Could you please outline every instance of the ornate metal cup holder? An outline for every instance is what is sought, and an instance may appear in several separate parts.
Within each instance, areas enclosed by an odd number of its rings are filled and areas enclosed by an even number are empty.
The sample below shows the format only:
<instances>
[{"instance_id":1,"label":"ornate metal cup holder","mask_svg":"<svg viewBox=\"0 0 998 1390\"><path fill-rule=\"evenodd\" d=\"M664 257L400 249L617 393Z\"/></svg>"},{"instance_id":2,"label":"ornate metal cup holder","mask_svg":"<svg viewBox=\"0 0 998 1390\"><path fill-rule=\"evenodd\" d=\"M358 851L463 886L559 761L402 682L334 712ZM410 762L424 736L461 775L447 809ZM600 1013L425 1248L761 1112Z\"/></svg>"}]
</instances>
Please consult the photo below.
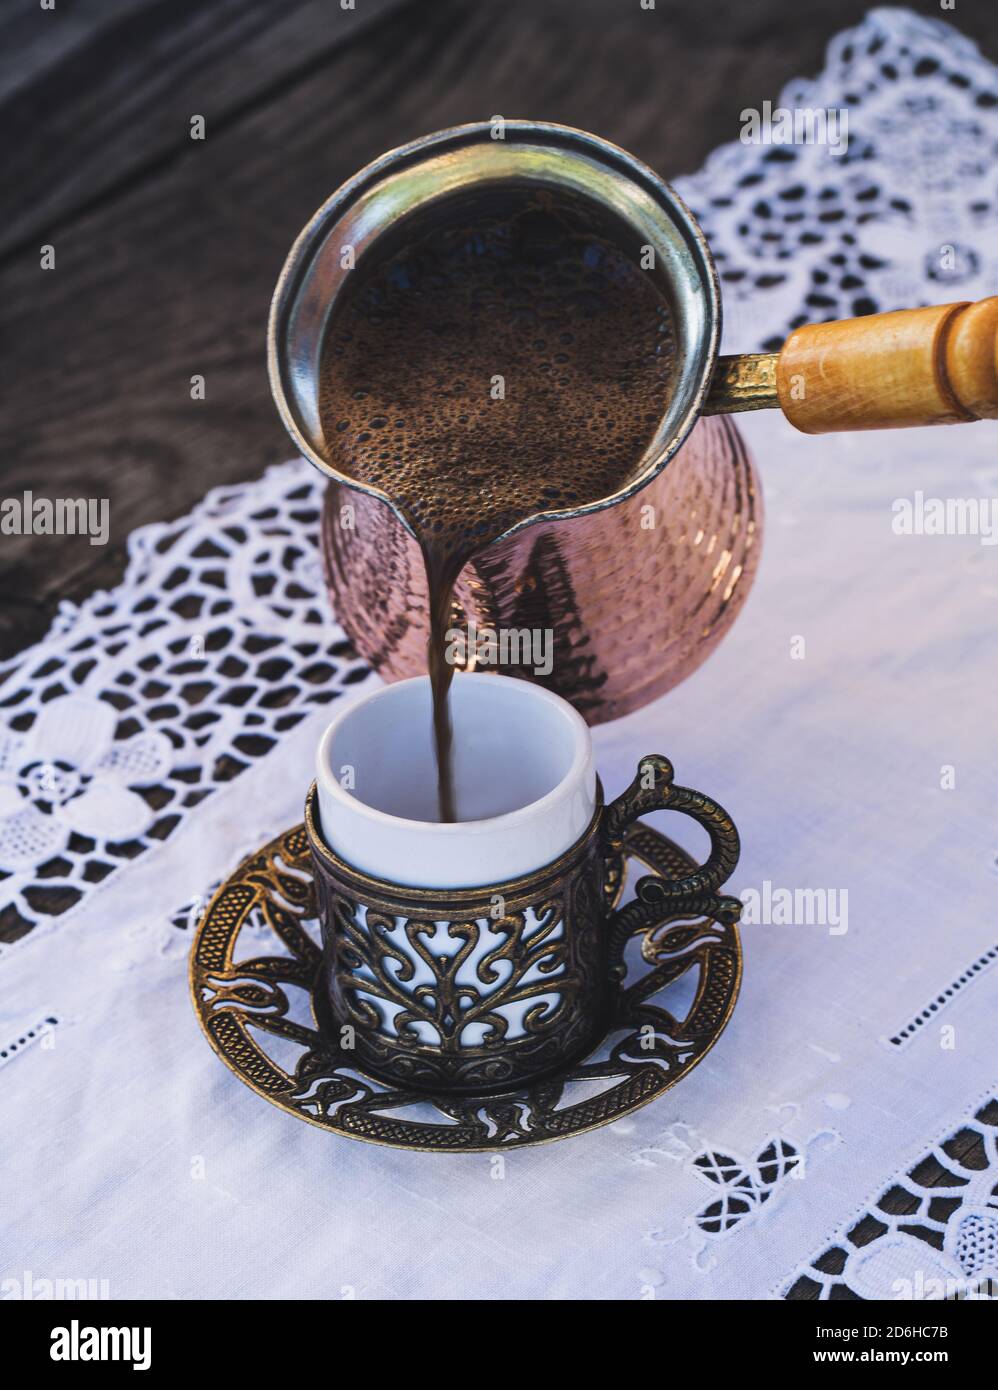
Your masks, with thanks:
<instances>
[{"instance_id":1,"label":"ornate metal cup holder","mask_svg":"<svg viewBox=\"0 0 998 1390\"><path fill-rule=\"evenodd\" d=\"M313 990L321 960L312 867L304 825L279 836L243 862L215 894L197 930L190 961L190 987L197 1017L213 1049L247 1086L289 1113L336 1134L400 1148L430 1151L493 1151L553 1141L612 1123L658 1097L684 1077L711 1049L731 1016L740 984L743 956L734 917L678 915L647 878L617 919L617 930L627 934L627 973L613 1019L599 1045L582 1061L533 1084L480 1097L432 1094L391 1086L365 1073L353 1056L320 1033ZM627 832L617 898L623 899L630 865L634 862L674 879L697 867L687 854L659 832L638 823ZM687 1002L683 1017L675 1014L677 989Z\"/></svg>"}]
</instances>

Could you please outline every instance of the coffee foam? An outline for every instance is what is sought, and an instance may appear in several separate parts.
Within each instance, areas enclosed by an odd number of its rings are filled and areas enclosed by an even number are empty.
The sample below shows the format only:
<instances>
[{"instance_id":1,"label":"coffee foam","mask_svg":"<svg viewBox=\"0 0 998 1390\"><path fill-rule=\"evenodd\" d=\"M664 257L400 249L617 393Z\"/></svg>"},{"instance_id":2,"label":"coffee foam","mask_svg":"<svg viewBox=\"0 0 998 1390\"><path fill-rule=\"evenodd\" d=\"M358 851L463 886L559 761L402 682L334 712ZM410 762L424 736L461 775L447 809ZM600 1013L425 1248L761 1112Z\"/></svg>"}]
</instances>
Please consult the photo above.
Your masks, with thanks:
<instances>
[{"instance_id":1,"label":"coffee foam","mask_svg":"<svg viewBox=\"0 0 998 1390\"><path fill-rule=\"evenodd\" d=\"M439 555L471 555L527 516L594 503L620 489L651 442L668 400L676 353L668 304L651 276L611 243L597 237L568 212L527 202L512 211L471 224L425 230L392 257L348 282L327 332L320 376L320 415L329 461L339 472L382 490L395 501L421 542Z\"/></svg>"},{"instance_id":2,"label":"coffee foam","mask_svg":"<svg viewBox=\"0 0 998 1390\"><path fill-rule=\"evenodd\" d=\"M516 524L546 511L573 509L609 498L629 480L652 441L668 402L675 361L675 342L669 305L654 279L613 242L598 234L577 208L559 207L550 195L523 194L475 220L445 221L421 230L390 258L352 272L336 305L325 337L320 370L319 407L327 459L339 473L385 492L405 516L424 553L430 599L431 629L428 662L433 690L442 820L456 818L450 786L447 693L453 671L443 660L453 585L465 563Z\"/></svg>"}]
</instances>

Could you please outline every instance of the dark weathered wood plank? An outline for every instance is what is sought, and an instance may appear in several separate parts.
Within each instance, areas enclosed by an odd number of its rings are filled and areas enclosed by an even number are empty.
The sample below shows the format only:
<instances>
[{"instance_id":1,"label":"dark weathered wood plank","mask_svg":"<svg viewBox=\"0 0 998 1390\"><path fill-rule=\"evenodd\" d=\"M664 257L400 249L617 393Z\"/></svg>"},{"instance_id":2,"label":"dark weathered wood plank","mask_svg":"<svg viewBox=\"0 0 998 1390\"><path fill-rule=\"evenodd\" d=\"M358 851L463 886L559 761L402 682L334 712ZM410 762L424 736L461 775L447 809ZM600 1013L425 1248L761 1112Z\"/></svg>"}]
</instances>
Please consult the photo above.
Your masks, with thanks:
<instances>
[{"instance_id":1,"label":"dark weathered wood plank","mask_svg":"<svg viewBox=\"0 0 998 1390\"><path fill-rule=\"evenodd\" d=\"M266 100L323 62L343 44L353 42L402 0L362 0L354 10L343 10L337 0L281 0L280 4L249 3L245 0L137 0L127 5L113 4L89 8L90 26L85 29L76 8L67 15L72 42L63 34L61 11L47 12L34 5L10 27L26 46L31 82L25 83L7 49L6 72L0 69L0 96L5 78L12 89L0 105L0 183L18 193L0 226L0 256L42 234L52 235L70 217L190 145L190 117L202 114L213 137L255 101Z\"/></svg>"},{"instance_id":2,"label":"dark weathered wood plank","mask_svg":"<svg viewBox=\"0 0 998 1390\"><path fill-rule=\"evenodd\" d=\"M97 33L117 23L122 16L161 2L161 0L101 0L100 4L74 4L71 0L68 5L57 6L56 10L42 12L40 2L5 6L0 12L0 100L4 100L19 89L28 87L44 72L92 40Z\"/></svg>"}]
</instances>

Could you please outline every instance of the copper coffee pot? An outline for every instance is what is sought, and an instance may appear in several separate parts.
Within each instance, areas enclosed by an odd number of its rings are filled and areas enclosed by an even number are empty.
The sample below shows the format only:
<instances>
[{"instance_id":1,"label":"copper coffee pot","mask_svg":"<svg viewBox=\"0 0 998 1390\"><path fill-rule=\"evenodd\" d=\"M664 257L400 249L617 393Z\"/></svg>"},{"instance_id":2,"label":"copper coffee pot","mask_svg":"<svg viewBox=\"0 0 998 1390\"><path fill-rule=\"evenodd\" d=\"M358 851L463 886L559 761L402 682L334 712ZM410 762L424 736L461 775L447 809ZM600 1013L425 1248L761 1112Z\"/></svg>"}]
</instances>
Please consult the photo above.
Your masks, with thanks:
<instances>
[{"instance_id":1,"label":"copper coffee pot","mask_svg":"<svg viewBox=\"0 0 998 1390\"><path fill-rule=\"evenodd\" d=\"M271 389L285 424L300 451L329 477L322 526L322 554L336 615L356 648L389 681L425 671L428 616L423 561L406 521L383 492L338 473L328 462L318 412L318 366L324 331L333 302L354 266L397 248L414 216L459 199L464 214L505 186L543 188L585 204L596 225L650 270L670 302L677 343L677 371L655 436L619 491L589 506L547 511L512 528L465 568L455 589L455 625L489 629L549 629L553 634L553 667L545 678L525 669L510 672L538 679L571 701L592 724L623 715L671 688L696 668L721 640L745 601L759 561L763 505L757 472L730 413L775 407L805 433L998 419L998 297L809 326L794 331L779 353L718 357L721 310L716 270L704 236L683 201L655 173L619 148L585 132L551 124L511 121L469 125L436 133L383 155L342 186L315 214L292 248L275 290L267 335ZM351 525L340 524L349 502Z\"/></svg>"}]
</instances>

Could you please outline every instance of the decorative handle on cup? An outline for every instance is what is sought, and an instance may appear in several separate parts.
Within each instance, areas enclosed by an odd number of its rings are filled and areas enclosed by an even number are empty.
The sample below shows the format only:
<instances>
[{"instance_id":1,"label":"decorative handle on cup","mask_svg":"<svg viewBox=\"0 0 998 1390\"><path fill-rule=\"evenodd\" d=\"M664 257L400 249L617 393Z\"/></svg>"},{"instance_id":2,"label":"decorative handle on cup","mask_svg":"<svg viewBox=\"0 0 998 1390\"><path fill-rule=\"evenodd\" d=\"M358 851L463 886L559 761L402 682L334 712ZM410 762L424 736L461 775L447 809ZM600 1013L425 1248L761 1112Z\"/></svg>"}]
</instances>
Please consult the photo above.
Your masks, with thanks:
<instances>
[{"instance_id":1,"label":"decorative handle on cup","mask_svg":"<svg viewBox=\"0 0 998 1390\"><path fill-rule=\"evenodd\" d=\"M738 898L717 892L736 866L740 855L740 838L730 815L715 801L701 792L673 784L674 766L664 755L650 754L641 759L634 782L606 809L607 864L610 869L624 857L626 831L636 820L654 810L679 810L704 826L710 836L711 852L703 865L676 879L659 872L641 877L636 884L636 898L609 916L608 962L611 978L619 988L626 976L625 949L633 934L662 926L676 918L706 918L724 926L737 924L743 905ZM694 929L694 938L710 936L717 929L704 922ZM653 978L671 970L666 956Z\"/></svg>"},{"instance_id":2,"label":"decorative handle on cup","mask_svg":"<svg viewBox=\"0 0 998 1390\"><path fill-rule=\"evenodd\" d=\"M693 872L679 879L656 879L659 902L675 901L678 910L696 909L696 900L711 896L729 876L737 864L740 852L740 839L731 817L717 802L700 792L673 784L674 770L669 759L658 753L641 758L635 778L627 789L607 808L606 821L610 851L621 853L626 829L644 814L663 809L676 810L688 815L704 826L710 836L711 852L706 862Z\"/></svg>"}]
</instances>

